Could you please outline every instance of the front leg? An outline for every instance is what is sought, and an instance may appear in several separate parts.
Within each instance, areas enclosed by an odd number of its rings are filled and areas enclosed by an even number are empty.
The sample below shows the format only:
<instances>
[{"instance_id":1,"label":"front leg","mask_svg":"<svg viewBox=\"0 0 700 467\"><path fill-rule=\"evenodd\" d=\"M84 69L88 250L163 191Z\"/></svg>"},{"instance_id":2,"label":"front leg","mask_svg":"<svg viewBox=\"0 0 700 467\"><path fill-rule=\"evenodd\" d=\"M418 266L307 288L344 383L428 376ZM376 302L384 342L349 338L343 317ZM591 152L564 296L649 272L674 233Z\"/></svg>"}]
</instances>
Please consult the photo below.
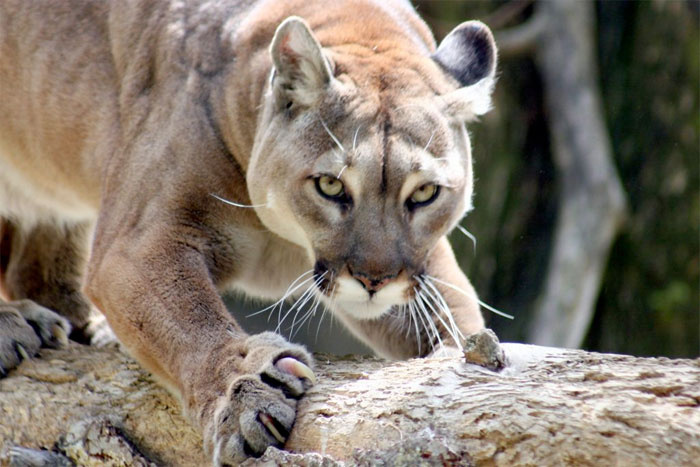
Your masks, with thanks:
<instances>
[{"instance_id":1,"label":"front leg","mask_svg":"<svg viewBox=\"0 0 700 467\"><path fill-rule=\"evenodd\" d=\"M484 329L484 321L480 311L477 295L468 279L461 270L446 237L442 237L429 255L422 273L415 276L408 294L412 299L408 303L394 307L381 318L372 320L361 320L340 312L341 319L359 338L381 356L392 359L404 359L419 356L457 354L458 345L455 341Z\"/></svg>"},{"instance_id":2,"label":"front leg","mask_svg":"<svg viewBox=\"0 0 700 467\"><path fill-rule=\"evenodd\" d=\"M250 455L260 455L269 445L282 446L296 418L297 402L313 381L312 358L302 347L288 343L280 336L270 333L247 336L226 310L216 290L210 269L211 257L208 245L220 244L204 234L195 234L177 226L155 221L146 228L110 237L115 230L99 225L88 274L86 292L106 317L119 339L132 355L172 392L178 397L190 418L202 431L206 448L216 465L237 464Z\"/></svg>"},{"instance_id":3,"label":"front leg","mask_svg":"<svg viewBox=\"0 0 700 467\"><path fill-rule=\"evenodd\" d=\"M458 264L450 244L446 237L442 237L438 242L428 258L422 280L421 291L426 300L437 299L447 305L457 327L465 337L484 329L484 320L480 310L478 296L471 283ZM450 339L442 340L449 346L455 343ZM446 329L440 333L444 336ZM442 324L442 320L437 320Z\"/></svg>"}]
</instances>

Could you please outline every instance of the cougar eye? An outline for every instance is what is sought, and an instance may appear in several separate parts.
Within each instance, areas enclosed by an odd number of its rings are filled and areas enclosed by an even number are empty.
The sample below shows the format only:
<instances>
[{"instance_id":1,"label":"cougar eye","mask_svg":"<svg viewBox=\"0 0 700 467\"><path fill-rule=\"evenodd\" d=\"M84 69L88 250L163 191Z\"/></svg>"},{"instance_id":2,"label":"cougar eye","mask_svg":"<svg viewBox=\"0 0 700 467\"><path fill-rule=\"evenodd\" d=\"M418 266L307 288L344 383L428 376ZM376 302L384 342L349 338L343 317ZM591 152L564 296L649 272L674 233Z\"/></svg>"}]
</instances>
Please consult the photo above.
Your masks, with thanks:
<instances>
[{"instance_id":1,"label":"cougar eye","mask_svg":"<svg viewBox=\"0 0 700 467\"><path fill-rule=\"evenodd\" d=\"M346 197L344 185L339 179L326 175L322 175L315 180L317 190L322 196L336 200L341 200Z\"/></svg>"},{"instance_id":2,"label":"cougar eye","mask_svg":"<svg viewBox=\"0 0 700 467\"><path fill-rule=\"evenodd\" d=\"M426 205L434 201L437 197L439 193L439 187L434 184L425 184L414 191L408 201L409 207L413 208L419 206Z\"/></svg>"}]
</instances>

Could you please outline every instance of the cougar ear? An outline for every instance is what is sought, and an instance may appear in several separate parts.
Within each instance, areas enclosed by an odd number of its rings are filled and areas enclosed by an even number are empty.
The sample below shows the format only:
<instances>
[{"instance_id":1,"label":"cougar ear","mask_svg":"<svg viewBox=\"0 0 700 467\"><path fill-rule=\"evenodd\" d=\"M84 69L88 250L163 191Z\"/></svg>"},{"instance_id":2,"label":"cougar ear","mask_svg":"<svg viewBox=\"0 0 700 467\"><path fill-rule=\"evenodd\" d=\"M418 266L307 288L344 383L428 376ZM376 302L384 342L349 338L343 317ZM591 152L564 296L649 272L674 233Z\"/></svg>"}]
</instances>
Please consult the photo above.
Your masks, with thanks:
<instances>
[{"instance_id":1,"label":"cougar ear","mask_svg":"<svg viewBox=\"0 0 700 467\"><path fill-rule=\"evenodd\" d=\"M468 86L476 83L484 78L493 77L495 72L497 57L496 46L490 29L484 24L479 21L468 21L461 24L454 29L445 37L432 57L438 63L463 86Z\"/></svg>"},{"instance_id":2,"label":"cougar ear","mask_svg":"<svg viewBox=\"0 0 700 467\"><path fill-rule=\"evenodd\" d=\"M327 87L332 78L332 73L328 62L324 55L320 44L313 34L308 25L302 18L291 16L284 20L277 28L270 47L270 52L274 68L273 85L292 101L298 104L307 106L313 104Z\"/></svg>"},{"instance_id":3,"label":"cougar ear","mask_svg":"<svg viewBox=\"0 0 700 467\"><path fill-rule=\"evenodd\" d=\"M443 69L461 84L461 88L442 97L444 111L455 118L465 121L472 120L488 111L491 105L491 93L493 88L497 59L497 49L492 33L486 25L478 21L468 21L459 25L445 37L432 57Z\"/></svg>"}]
</instances>

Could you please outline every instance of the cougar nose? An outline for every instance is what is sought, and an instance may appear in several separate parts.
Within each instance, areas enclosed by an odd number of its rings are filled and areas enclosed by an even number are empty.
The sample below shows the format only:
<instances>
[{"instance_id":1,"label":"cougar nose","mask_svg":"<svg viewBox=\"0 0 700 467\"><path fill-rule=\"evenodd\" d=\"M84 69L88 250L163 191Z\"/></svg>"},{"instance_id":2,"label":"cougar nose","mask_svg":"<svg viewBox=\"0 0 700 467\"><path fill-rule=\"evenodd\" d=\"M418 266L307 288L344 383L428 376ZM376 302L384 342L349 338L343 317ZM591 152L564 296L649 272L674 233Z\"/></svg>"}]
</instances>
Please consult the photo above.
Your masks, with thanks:
<instances>
[{"instance_id":1,"label":"cougar nose","mask_svg":"<svg viewBox=\"0 0 700 467\"><path fill-rule=\"evenodd\" d=\"M360 273L351 272L353 278L359 282L368 292L371 296L373 295L389 283L396 276L386 276L379 278L372 278Z\"/></svg>"}]
</instances>

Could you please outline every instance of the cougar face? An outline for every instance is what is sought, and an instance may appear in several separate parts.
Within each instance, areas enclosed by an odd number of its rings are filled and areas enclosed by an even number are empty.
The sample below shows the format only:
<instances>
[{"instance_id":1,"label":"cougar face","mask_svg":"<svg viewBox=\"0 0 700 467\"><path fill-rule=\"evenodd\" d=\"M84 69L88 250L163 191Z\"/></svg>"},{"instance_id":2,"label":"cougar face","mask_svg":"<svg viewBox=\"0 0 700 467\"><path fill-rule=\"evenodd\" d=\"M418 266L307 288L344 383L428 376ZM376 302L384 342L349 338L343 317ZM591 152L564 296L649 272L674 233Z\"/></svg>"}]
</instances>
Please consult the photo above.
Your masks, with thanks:
<instances>
[{"instance_id":1,"label":"cougar face","mask_svg":"<svg viewBox=\"0 0 700 467\"><path fill-rule=\"evenodd\" d=\"M422 273L426 257L439 238L451 229L471 206L472 180L470 142L463 124L442 113L435 101L441 98L421 80L404 80L400 90L390 86L391 73L386 66L379 66L374 86L371 78L353 76L343 70L353 70L352 59L335 55L334 74L316 96L305 95L295 100L278 88L280 76L273 76L270 95L262 118L267 129L257 142L248 176L251 197L264 224L276 234L305 248L313 269L314 284L325 301L359 319L377 318L394 306L412 300L416 280ZM408 94L405 89L407 81L416 85ZM311 105L299 104L302 99L313 100ZM416 96L408 100L397 96Z\"/></svg>"}]
</instances>

